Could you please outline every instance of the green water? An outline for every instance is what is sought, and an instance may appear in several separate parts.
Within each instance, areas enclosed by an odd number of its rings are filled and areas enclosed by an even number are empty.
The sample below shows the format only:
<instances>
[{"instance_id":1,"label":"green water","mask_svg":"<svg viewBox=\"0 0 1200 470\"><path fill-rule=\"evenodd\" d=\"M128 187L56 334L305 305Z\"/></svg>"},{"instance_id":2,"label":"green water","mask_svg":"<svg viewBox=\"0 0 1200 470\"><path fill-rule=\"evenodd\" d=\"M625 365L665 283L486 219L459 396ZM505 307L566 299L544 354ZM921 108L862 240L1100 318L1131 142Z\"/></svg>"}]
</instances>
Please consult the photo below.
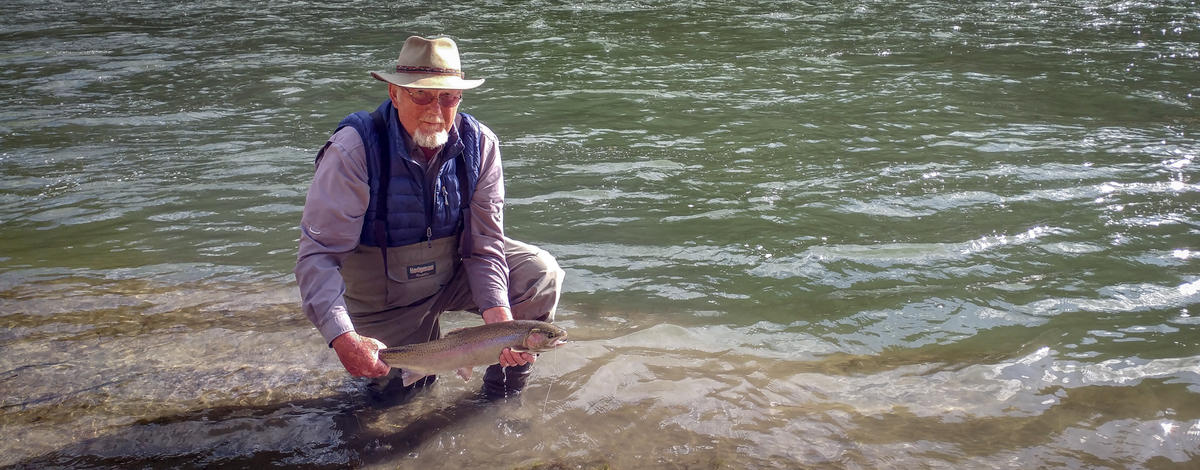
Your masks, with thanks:
<instances>
[{"instance_id":1,"label":"green water","mask_svg":"<svg viewBox=\"0 0 1200 470\"><path fill-rule=\"evenodd\" d=\"M454 6L354 3L5 2L0 7L0 386L0 465L72 467L709 468L1192 468L1200 457L1200 17L1197 1L1050 2L482 2ZM550 250L568 273L558 320L578 341L542 359L522 402L494 406L472 399L480 384L447 380L403 407L372 407L302 315L293 276L298 221L316 152L343 115L379 104L386 92L367 72L387 69L408 34L454 36L468 77L488 80L461 105L500 135L507 187L506 233ZM451 328L478 321L457 312L446 319Z\"/></svg>"}]
</instances>

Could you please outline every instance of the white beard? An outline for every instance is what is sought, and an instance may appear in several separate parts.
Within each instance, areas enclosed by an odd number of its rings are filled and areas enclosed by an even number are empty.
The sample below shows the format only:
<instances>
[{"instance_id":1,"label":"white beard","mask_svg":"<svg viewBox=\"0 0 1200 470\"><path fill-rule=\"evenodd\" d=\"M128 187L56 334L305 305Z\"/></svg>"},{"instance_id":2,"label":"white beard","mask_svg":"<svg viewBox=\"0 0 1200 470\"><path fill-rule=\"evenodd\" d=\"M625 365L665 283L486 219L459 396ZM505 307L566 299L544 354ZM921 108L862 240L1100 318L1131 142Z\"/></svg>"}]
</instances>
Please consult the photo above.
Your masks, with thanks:
<instances>
[{"instance_id":1,"label":"white beard","mask_svg":"<svg viewBox=\"0 0 1200 470\"><path fill-rule=\"evenodd\" d=\"M421 147L431 149L437 148L443 146L448 140L448 131L440 131L433 133L427 133L419 130L414 133L413 138L416 143Z\"/></svg>"}]
</instances>

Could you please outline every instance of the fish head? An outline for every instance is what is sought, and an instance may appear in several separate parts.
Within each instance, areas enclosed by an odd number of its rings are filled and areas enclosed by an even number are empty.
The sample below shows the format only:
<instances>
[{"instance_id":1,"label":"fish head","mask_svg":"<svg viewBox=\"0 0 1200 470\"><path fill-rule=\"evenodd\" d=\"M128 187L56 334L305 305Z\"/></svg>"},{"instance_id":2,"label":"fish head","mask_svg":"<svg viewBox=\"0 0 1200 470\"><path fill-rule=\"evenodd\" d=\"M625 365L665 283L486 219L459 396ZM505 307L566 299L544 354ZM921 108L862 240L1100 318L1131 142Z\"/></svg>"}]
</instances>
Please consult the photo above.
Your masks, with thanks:
<instances>
[{"instance_id":1,"label":"fish head","mask_svg":"<svg viewBox=\"0 0 1200 470\"><path fill-rule=\"evenodd\" d=\"M553 324L545 323L531 328L525 339L524 344L529 351L537 352L548 351L558 347L566 343L567 331Z\"/></svg>"}]
</instances>

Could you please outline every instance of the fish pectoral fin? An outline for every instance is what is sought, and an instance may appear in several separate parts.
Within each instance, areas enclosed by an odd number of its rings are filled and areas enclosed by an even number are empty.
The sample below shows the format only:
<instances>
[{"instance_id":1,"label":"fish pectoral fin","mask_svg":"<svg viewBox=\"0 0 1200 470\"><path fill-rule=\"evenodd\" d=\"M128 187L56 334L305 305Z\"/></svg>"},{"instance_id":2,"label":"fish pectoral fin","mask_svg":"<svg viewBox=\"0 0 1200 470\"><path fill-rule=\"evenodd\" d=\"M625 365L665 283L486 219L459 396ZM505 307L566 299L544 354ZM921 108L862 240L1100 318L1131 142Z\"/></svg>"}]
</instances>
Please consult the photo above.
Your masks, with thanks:
<instances>
[{"instance_id":1,"label":"fish pectoral fin","mask_svg":"<svg viewBox=\"0 0 1200 470\"><path fill-rule=\"evenodd\" d=\"M529 352L531 351L527 348L519 347L510 347L509 349L514 352L523 353Z\"/></svg>"},{"instance_id":2,"label":"fish pectoral fin","mask_svg":"<svg viewBox=\"0 0 1200 470\"><path fill-rule=\"evenodd\" d=\"M411 385L417 381L427 376L427 374L422 373L408 369L402 369L401 373L402 383L406 387Z\"/></svg>"},{"instance_id":3,"label":"fish pectoral fin","mask_svg":"<svg viewBox=\"0 0 1200 470\"><path fill-rule=\"evenodd\" d=\"M468 367L465 367L457 369L457 375L465 381L469 381L471 378L473 373L473 369Z\"/></svg>"}]
</instances>

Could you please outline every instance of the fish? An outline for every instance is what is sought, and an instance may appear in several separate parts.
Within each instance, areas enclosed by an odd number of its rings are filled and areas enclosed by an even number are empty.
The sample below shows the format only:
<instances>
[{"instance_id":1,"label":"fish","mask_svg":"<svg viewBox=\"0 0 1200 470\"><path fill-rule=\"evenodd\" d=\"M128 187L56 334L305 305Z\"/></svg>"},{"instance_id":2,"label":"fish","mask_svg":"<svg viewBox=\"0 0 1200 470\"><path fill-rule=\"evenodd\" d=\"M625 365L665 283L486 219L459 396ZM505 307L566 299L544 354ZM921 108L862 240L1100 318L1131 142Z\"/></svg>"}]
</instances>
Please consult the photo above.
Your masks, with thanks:
<instances>
[{"instance_id":1,"label":"fish","mask_svg":"<svg viewBox=\"0 0 1200 470\"><path fill-rule=\"evenodd\" d=\"M547 322L532 320L513 320L457 329L446 334L441 338L427 342L384 348L379 351L378 358L391 367L401 369L402 385L408 386L424 377L441 372L455 371L465 381L470 380L474 367L485 365L496 364L503 349L508 348L518 352L540 353L552 350L566 343L567 332L562 328Z\"/></svg>"}]
</instances>

